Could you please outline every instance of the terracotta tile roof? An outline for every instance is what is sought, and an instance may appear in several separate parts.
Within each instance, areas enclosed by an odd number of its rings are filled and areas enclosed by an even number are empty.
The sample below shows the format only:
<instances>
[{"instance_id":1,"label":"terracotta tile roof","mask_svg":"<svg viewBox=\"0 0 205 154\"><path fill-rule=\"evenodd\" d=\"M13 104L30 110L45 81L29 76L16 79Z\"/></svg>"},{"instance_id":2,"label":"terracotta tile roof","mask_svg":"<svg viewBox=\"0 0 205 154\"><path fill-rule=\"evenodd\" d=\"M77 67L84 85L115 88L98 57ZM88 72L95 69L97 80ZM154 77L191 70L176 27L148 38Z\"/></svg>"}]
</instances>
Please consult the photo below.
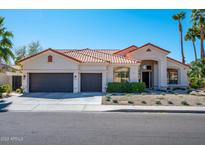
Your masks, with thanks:
<instances>
[{"instance_id":1,"label":"terracotta tile roof","mask_svg":"<svg viewBox=\"0 0 205 154\"><path fill-rule=\"evenodd\" d=\"M191 68L191 66L187 64L183 64L183 63L170 57L167 57L167 59L173 61L177 63L185 66L189 68Z\"/></svg>"},{"instance_id":2,"label":"terracotta tile roof","mask_svg":"<svg viewBox=\"0 0 205 154\"><path fill-rule=\"evenodd\" d=\"M146 46L150 45L163 51L166 53L170 53L171 52L167 50L155 45L151 43L146 43L148 44L145 44L139 47L137 47L134 45L133 45L129 47L118 51L114 53L114 55L118 55L127 56L127 54L132 53L130 52L136 51ZM129 55L128 56L129 58Z\"/></svg>"},{"instance_id":3,"label":"terracotta tile roof","mask_svg":"<svg viewBox=\"0 0 205 154\"><path fill-rule=\"evenodd\" d=\"M106 61L93 57L88 55L82 54L78 51L67 51L63 53L68 56L78 60L82 62L83 63L106 63Z\"/></svg>"},{"instance_id":4,"label":"terracotta tile roof","mask_svg":"<svg viewBox=\"0 0 205 154\"><path fill-rule=\"evenodd\" d=\"M56 51L62 52L66 55L70 56L71 57L79 60L83 62L84 63L104 63L121 64L134 64L139 63L139 61L129 58L122 57L117 55L113 55L109 53L106 52L109 51L113 51L111 50L106 50L90 49L72 50L68 49L70 50L63 49L65 50L59 50L59 49Z\"/></svg>"},{"instance_id":5,"label":"terracotta tile roof","mask_svg":"<svg viewBox=\"0 0 205 154\"><path fill-rule=\"evenodd\" d=\"M135 50L139 48L138 47L134 45L130 46L126 48L113 53L115 55L122 55L123 56L130 52Z\"/></svg>"}]
</instances>

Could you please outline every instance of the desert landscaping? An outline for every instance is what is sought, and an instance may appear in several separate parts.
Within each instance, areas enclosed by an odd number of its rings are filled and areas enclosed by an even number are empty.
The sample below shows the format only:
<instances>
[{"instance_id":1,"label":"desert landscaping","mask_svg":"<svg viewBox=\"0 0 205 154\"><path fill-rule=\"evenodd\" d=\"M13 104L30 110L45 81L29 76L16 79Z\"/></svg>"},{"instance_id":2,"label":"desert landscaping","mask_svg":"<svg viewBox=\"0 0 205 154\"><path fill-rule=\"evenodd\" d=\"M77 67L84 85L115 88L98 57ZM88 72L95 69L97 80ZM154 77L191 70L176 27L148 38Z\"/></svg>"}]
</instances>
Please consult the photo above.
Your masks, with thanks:
<instances>
[{"instance_id":1,"label":"desert landscaping","mask_svg":"<svg viewBox=\"0 0 205 154\"><path fill-rule=\"evenodd\" d=\"M177 93L173 94L167 93L155 93L149 94L151 93L132 94L114 94L108 93L104 95L102 100L102 104L107 105L136 105L151 106L155 105L168 106L205 106L205 95L202 93L192 92L188 94L183 94Z\"/></svg>"}]
</instances>

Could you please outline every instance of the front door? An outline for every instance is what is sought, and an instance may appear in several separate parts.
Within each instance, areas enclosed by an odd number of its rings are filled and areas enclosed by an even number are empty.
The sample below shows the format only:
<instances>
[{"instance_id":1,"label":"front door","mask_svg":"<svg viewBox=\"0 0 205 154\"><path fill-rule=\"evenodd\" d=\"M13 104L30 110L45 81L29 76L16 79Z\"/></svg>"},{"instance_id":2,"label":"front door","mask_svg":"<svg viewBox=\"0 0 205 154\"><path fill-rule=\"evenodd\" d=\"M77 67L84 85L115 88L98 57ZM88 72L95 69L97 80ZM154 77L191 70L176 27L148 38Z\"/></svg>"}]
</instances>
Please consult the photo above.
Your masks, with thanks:
<instances>
[{"instance_id":1,"label":"front door","mask_svg":"<svg viewBox=\"0 0 205 154\"><path fill-rule=\"evenodd\" d=\"M146 88L149 88L150 86L150 72L142 72L142 83L143 81L146 85Z\"/></svg>"},{"instance_id":2,"label":"front door","mask_svg":"<svg viewBox=\"0 0 205 154\"><path fill-rule=\"evenodd\" d=\"M15 89L21 88L22 84L22 76L12 76L12 90L15 91L17 90Z\"/></svg>"}]
</instances>

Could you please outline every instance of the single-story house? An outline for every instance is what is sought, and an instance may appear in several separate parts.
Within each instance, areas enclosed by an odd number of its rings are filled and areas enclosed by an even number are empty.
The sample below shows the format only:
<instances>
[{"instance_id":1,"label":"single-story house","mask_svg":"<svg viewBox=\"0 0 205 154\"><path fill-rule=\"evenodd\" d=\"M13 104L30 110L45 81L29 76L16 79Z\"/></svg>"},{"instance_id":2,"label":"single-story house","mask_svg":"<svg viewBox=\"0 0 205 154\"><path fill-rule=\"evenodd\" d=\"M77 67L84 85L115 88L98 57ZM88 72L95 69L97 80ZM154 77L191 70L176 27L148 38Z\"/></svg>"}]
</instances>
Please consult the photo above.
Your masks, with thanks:
<instances>
[{"instance_id":1,"label":"single-story house","mask_svg":"<svg viewBox=\"0 0 205 154\"><path fill-rule=\"evenodd\" d=\"M187 72L189 69L189 65L184 64L167 56L171 52L150 43L145 44L145 45L138 47L134 45L124 49L120 50L96 49L54 49L49 48L39 53L21 60L20 62L23 68L23 78L22 85L25 92L72 92L76 93L81 92L106 92L107 82L122 82L126 81L131 82L145 82L147 88L162 89L169 87L187 87L189 84L187 76Z\"/></svg>"},{"instance_id":2,"label":"single-story house","mask_svg":"<svg viewBox=\"0 0 205 154\"><path fill-rule=\"evenodd\" d=\"M6 64L1 63L0 66L0 86L6 84L12 85L11 86L12 90L14 91L19 88L21 88L22 84L22 74L20 66L15 65L11 66Z\"/></svg>"}]
</instances>

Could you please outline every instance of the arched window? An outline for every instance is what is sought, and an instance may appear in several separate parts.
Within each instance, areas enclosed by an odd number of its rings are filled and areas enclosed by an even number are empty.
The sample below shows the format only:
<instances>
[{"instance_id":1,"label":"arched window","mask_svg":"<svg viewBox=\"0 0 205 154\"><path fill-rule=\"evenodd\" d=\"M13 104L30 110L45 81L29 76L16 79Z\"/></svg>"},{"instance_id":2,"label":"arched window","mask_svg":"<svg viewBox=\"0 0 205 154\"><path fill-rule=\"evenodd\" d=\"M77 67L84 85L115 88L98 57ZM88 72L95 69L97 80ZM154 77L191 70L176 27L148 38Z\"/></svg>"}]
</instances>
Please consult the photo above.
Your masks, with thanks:
<instances>
[{"instance_id":1,"label":"arched window","mask_svg":"<svg viewBox=\"0 0 205 154\"><path fill-rule=\"evenodd\" d=\"M48 57L48 62L52 62L53 60L53 58L50 54Z\"/></svg>"}]
</instances>

